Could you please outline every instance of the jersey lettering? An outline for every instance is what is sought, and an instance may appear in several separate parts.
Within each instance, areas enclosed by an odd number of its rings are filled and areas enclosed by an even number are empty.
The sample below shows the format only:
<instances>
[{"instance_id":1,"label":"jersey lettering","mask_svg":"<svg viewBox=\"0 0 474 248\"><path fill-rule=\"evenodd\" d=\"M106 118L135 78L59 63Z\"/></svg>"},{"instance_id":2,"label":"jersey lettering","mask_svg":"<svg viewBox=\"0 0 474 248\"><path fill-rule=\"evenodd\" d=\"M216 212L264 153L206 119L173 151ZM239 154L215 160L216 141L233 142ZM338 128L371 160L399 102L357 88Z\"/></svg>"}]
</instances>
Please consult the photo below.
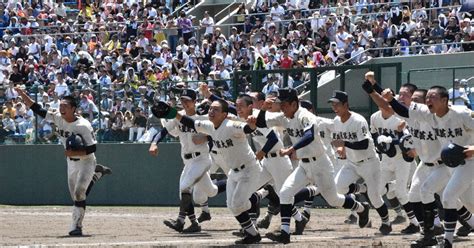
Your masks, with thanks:
<instances>
[{"instance_id":1,"label":"jersey lettering","mask_svg":"<svg viewBox=\"0 0 474 248\"><path fill-rule=\"evenodd\" d=\"M337 133L332 133L333 139L337 139L352 140L357 140L357 133L355 132L335 132Z\"/></svg>"},{"instance_id":2,"label":"jersey lettering","mask_svg":"<svg viewBox=\"0 0 474 248\"><path fill-rule=\"evenodd\" d=\"M297 129L287 128L286 131L290 137L303 137L304 133L305 132L301 129Z\"/></svg>"},{"instance_id":3,"label":"jersey lettering","mask_svg":"<svg viewBox=\"0 0 474 248\"><path fill-rule=\"evenodd\" d=\"M220 149L225 148L230 148L234 146L233 143L232 139L228 139L224 141L222 140L213 140L213 143L216 147Z\"/></svg>"}]
</instances>

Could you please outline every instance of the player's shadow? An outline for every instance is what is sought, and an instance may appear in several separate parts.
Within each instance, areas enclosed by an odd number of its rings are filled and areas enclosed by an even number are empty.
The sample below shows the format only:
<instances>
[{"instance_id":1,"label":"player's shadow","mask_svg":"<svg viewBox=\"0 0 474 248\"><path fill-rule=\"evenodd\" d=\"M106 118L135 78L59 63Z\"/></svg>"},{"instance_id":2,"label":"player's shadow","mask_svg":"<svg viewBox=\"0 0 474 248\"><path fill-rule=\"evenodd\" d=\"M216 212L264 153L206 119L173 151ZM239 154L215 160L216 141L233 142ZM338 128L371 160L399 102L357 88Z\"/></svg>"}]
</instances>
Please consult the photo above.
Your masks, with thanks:
<instances>
[{"instance_id":1,"label":"player's shadow","mask_svg":"<svg viewBox=\"0 0 474 248\"><path fill-rule=\"evenodd\" d=\"M86 234L88 235L73 236L67 235L57 236L57 238L86 238L94 236L92 235Z\"/></svg>"}]
</instances>

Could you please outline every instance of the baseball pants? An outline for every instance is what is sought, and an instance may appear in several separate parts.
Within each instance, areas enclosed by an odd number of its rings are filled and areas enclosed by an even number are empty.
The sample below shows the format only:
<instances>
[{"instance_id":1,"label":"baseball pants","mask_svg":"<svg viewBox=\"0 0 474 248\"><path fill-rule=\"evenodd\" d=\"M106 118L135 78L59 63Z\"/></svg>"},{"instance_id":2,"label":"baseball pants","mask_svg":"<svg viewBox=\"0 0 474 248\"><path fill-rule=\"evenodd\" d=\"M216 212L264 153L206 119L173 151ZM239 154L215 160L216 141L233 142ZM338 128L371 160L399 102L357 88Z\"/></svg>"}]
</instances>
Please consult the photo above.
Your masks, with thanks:
<instances>
[{"instance_id":1,"label":"baseball pants","mask_svg":"<svg viewBox=\"0 0 474 248\"><path fill-rule=\"evenodd\" d=\"M196 204L203 204L207 201L208 197L214 197L217 193L217 187L213 184L211 180L208 172L211 165L211 160L208 154L203 154L194 158L186 160L186 159L183 160L185 165L181 174L180 179L179 187L180 193L193 193L193 199Z\"/></svg>"},{"instance_id":2,"label":"baseball pants","mask_svg":"<svg viewBox=\"0 0 474 248\"><path fill-rule=\"evenodd\" d=\"M230 210L234 216L238 216L242 213L250 209L251 205L250 198L253 193L258 190L259 184L260 179L259 179L262 169L260 165L255 161L251 161L241 165L245 168L238 168L235 170L230 170L228 176L226 189L226 193L227 201L226 199L227 206Z\"/></svg>"},{"instance_id":3,"label":"baseball pants","mask_svg":"<svg viewBox=\"0 0 474 248\"><path fill-rule=\"evenodd\" d=\"M378 158L374 157L362 161L357 163L347 160L341 169L336 176L337 193L346 194L349 190L349 185L356 182L358 179L362 178L367 186L367 192L369 199L374 207L377 208L383 207L384 203L382 199L381 184L381 175L380 162Z\"/></svg>"},{"instance_id":4,"label":"baseball pants","mask_svg":"<svg viewBox=\"0 0 474 248\"><path fill-rule=\"evenodd\" d=\"M404 205L408 202L408 187L409 175L411 168L411 163L405 161L401 155L393 157L389 157L383 154L381 164L381 178L380 191L383 192L385 191L385 185L391 181L395 180L395 184L390 184L394 186L394 194L398 199L401 204Z\"/></svg>"}]
</instances>

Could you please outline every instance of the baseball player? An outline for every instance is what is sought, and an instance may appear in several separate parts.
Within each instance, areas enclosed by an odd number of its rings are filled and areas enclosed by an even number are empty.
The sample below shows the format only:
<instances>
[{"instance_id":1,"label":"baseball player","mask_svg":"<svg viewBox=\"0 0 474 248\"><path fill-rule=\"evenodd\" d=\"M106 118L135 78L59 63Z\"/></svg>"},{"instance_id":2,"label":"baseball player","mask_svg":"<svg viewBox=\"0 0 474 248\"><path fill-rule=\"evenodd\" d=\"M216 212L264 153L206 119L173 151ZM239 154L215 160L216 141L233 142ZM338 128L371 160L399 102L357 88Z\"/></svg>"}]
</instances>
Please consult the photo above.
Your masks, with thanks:
<instances>
[{"instance_id":1,"label":"baseball player","mask_svg":"<svg viewBox=\"0 0 474 248\"><path fill-rule=\"evenodd\" d=\"M472 131L474 127L474 122L471 117L471 111L466 109L460 109L448 106L449 97L446 88L439 86L432 86L427 94L426 105L420 104L413 104L408 108L400 104L384 92L382 92L396 112L411 118L416 118L428 123L432 127L432 131L442 145L454 144L462 147L466 147L472 144ZM453 174L448 173L438 177L443 183L441 190L444 188L441 199L444 207L445 215L444 226L445 224L444 247L452 247L453 237L458 215L464 219L471 227L474 226L474 219L465 207L462 207L461 201L470 201L472 197L472 192L467 191L470 187L472 183L472 176L474 173L473 163L471 159L472 154L467 152L468 159L465 161L465 165L458 166L453 170ZM440 156L441 150L434 151ZM413 244L412 246L418 245L424 241ZM425 239L427 230L425 226ZM425 223L429 221L425 218Z\"/></svg>"},{"instance_id":2,"label":"baseball player","mask_svg":"<svg viewBox=\"0 0 474 248\"><path fill-rule=\"evenodd\" d=\"M333 167L329 158L326 152L326 148L317 134L319 126L320 119L304 108L300 108L297 92L293 89L278 89L278 99L268 99L257 117L257 127L269 127L278 126L286 128L288 133L291 138L292 146L288 148L284 148L279 151L281 156L295 154L300 161L299 165L286 180L280 192L281 230L274 233L267 233L266 237L274 241L285 244L290 242L290 218L295 194L309 183L317 184L322 195L330 205L342 207L355 210L360 214L359 223L360 227L364 227L369 223L368 213L369 209L368 205L357 202L350 198L337 193L335 184L333 178ZM266 109L270 108L274 101L280 102L282 113L274 114L266 114Z\"/></svg>"},{"instance_id":3,"label":"baseball player","mask_svg":"<svg viewBox=\"0 0 474 248\"><path fill-rule=\"evenodd\" d=\"M62 144L66 147L75 147L75 149L66 149L65 154L67 158L68 172L68 183L69 191L74 203L72 214L72 224L69 233L70 236L82 236L82 222L85 214L86 204L86 197L94 184L99 179L104 175L112 173L110 168L96 164L95 152L97 142L91 125L89 121L75 114L77 108L77 104L74 98L70 96L66 96L60 101L59 112L48 112L30 98L27 93L20 89L16 89L26 105L30 107L34 113L49 121L54 122L58 129L58 133ZM68 139L70 136L77 139ZM68 146L66 141L70 142ZM77 144L79 142L84 144Z\"/></svg>"},{"instance_id":4,"label":"baseball player","mask_svg":"<svg viewBox=\"0 0 474 248\"><path fill-rule=\"evenodd\" d=\"M291 174L292 170L291 162L288 157L279 155L278 152L284 146L280 139L277 131L271 128L257 128L254 132L250 134L251 140L257 150L256 155L257 160L261 161L262 167L262 172L258 184L259 188L271 182L274 186L267 186L253 194L251 198L252 206L250 213L252 220L256 219L260 208L259 204L261 199L269 195L269 201L274 203L276 209L279 204L278 192L274 197L272 190L279 192L286 178ZM259 111L253 108L253 100L251 96L246 94L242 94L237 98L235 107L237 115L240 120L246 120L250 115L257 116ZM303 216L295 207L292 211L292 215L295 219L297 226L295 233L301 235L308 220L305 216ZM210 94L206 84L201 84L200 89L204 96L212 100L220 100L217 96ZM314 193L317 189L313 188L306 188L299 192L298 200L310 194ZM269 227L265 224L264 228Z\"/></svg>"},{"instance_id":5,"label":"baseball player","mask_svg":"<svg viewBox=\"0 0 474 248\"><path fill-rule=\"evenodd\" d=\"M386 193L391 205L393 205L394 199L395 195L399 202L404 206L406 206L407 215L414 217L413 211L408 204L408 183L411 166L411 162L405 161L398 146L399 142L399 138L403 137L403 133L406 122L395 116L393 111L386 111L381 109L370 116L370 127L373 138L377 145L376 145L381 153L381 182L380 187L382 187L381 191ZM390 187L394 187L394 196L390 197ZM410 217L415 223L416 219Z\"/></svg>"},{"instance_id":6,"label":"baseball player","mask_svg":"<svg viewBox=\"0 0 474 248\"><path fill-rule=\"evenodd\" d=\"M200 232L201 228L194 214L193 200L198 205L206 204L208 197L214 197L218 192L218 188L212 182L209 175L209 171L211 164L211 160L209 154L209 148L207 143L195 144L192 137L203 135L197 133L194 129L188 128L175 119L167 121L163 121L163 129L154 139L150 146L149 153L155 156L159 153L157 144L169 133L178 137L181 145L181 156L185 165L181 174L179 186L180 198L180 208L177 220L165 220L163 224L179 232L187 233ZM181 93L180 99L184 109L179 113L183 115L185 114L190 118L203 120L208 118L205 116L196 115L196 91L189 89L184 89ZM186 214L191 222L190 226L184 229L185 220ZM203 215L210 215L208 208L203 211Z\"/></svg>"},{"instance_id":7,"label":"baseball player","mask_svg":"<svg viewBox=\"0 0 474 248\"><path fill-rule=\"evenodd\" d=\"M388 208L382 200L380 174L380 162L375 151L374 143L370 134L367 122L363 116L349 110L348 96L346 92L339 91L335 91L333 96L329 101L333 110L337 114L334 120L333 143L339 156L346 158L345 163L339 172L336 177L336 184L339 192L348 194L353 193L367 193L372 204L376 209L383 222L378 230L384 235L389 234L392 230L391 224L389 218ZM364 180L366 184L354 184L360 177Z\"/></svg>"},{"instance_id":8,"label":"baseball player","mask_svg":"<svg viewBox=\"0 0 474 248\"><path fill-rule=\"evenodd\" d=\"M426 244L437 244L434 238L434 234L443 232L439 218L434 218L433 224L425 223L425 206L428 216L434 215L434 187L439 188L437 183L424 183L429 177L432 171L445 169L437 164L439 156L434 151L441 148L437 138L430 134L432 129L428 123L423 121L418 121L414 118L406 118L401 116L408 124L408 128L412 136L413 145L415 149L407 149L404 153L406 159L414 158L417 154L422 162L416 169L412 178L409 194L409 204L404 206L410 220L410 225L400 232L407 234L417 232L420 226L424 229L425 225L429 227L427 239L425 239ZM363 85L363 88L380 108L388 111L392 111L387 101L381 97L382 90L373 78L368 78L366 74L366 80ZM412 105L412 98L416 101L424 103L424 90L418 90L416 86L411 84L403 84L399 91L399 101L406 106ZM419 224L417 225L409 209L413 209L416 219ZM426 207L422 200L424 198L426 203ZM420 139L420 133L423 134ZM442 175L443 171L438 174Z\"/></svg>"},{"instance_id":9,"label":"baseball player","mask_svg":"<svg viewBox=\"0 0 474 248\"><path fill-rule=\"evenodd\" d=\"M229 111L228 102L221 100L217 100L212 103L208 114L209 120L196 120L178 113L166 103L160 102L156 109L159 109L157 116L171 119L176 118L181 124L198 132L210 135L217 150L226 160L228 165L231 169L228 175L226 191L227 199L227 205L245 231L245 237L236 241L236 244L249 244L258 243L261 239L261 237L251 220L248 211L252 207L249 198L258 188L258 182L261 169L247 140L246 135L254 132L256 128L255 121L246 123L226 119Z\"/></svg>"}]
</instances>

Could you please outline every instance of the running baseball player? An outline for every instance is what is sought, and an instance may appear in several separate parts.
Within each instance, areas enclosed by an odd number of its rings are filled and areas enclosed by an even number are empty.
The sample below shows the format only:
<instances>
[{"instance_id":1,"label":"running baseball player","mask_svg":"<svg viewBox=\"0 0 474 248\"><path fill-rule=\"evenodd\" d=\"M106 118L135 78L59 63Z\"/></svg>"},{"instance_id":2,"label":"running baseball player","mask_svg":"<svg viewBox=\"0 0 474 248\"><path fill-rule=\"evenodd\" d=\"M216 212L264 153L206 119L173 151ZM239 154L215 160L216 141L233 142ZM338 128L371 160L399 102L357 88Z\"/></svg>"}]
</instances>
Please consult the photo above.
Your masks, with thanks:
<instances>
[{"instance_id":1,"label":"running baseball player","mask_svg":"<svg viewBox=\"0 0 474 248\"><path fill-rule=\"evenodd\" d=\"M274 185L271 189L268 185L266 189L262 189L253 194L251 198L252 206L250 213L252 220L257 219L260 206L260 200L270 194L269 200L272 202L278 201L274 205L279 205L279 198L278 194L286 178L291 174L292 170L291 162L287 156L281 156L277 153L284 146L280 139L277 131L271 128L257 128L254 132L250 134L251 140L256 148L256 156L257 160L262 161L262 172L257 186L261 187L271 182ZM237 115L240 120L246 120L250 116L258 116L258 110L253 108L253 100L251 96L246 94L242 94L237 98L235 107ZM308 220L295 208L292 211L292 215L295 219L297 226L294 234L301 235ZM209 92L206 84L201 84L200 90L206 98L213 100L219 100L219 98ZM315 192L315 187L304 189L298 193L298 200L306 196ZM271 195L273 189L278 192L276 196ZM269 226L263 226L266 228Z\"/></svg>"},{"instance_id":2,"label":"running baseball player","mask_svg":"<svg viewBox=\"0 0 474 248\"><path fill-rule=\"evenodd\" d=\"M172 119L176 118L181 124L198 132L207 134L211 136L214 144L219 152L226 158L227 163L231 169L228 175L226 191L227 199L227 205L245 231L245 237L236 241L237 244L250 244L257 243L261 240L261 236L250 219L248 211L251 207L249 199L253 192L258 189L258 182L261 169L247 140L246 135L254 132L256 128L255 121L247 123L229 120L227 118L229 106L227 102L222 100L217 100L212 103L208 114L209 120L196 120L178 113L166 103L160 102L157 107L161 113L156 116L160 117L164 117L168 119Z\"/></svg>"},{"instance_id":3,"label":"running baseball player","mask_svg":"<svg viewBox=\"0 0 474 248\"><path fill-rule=\"evenodd\" d=\"M382 187L381 191L385 193L392 206L394 201L393 197L397 197L398 201L404 206L406 206L407 215L411 215L414 217L413 211L408 204L408 185L411 163L404 160L400 149L398 146L400 138L403 137L406 122L395 116L393 111L386 111L381 109L370 116L370 127L372 136L381 155L381 182L380 187ZM391 187L393 187L395 192L394 196L390 197Z\"/></svg>"},{"instance_id":4,"label":"running baseball player","mask_svg":"<svg viewBox=\"0 0 474 248\"><path fill-rule=\"evenodd\" d=\"M103 175L110 174L111 172L110 168L101 165L97 165L95 155L97 141L96 141L92 126L89 121L75 114L77 108L77 104L74 98L70 96L66 96L60 101L59 112L49 112L39 106L40 105L32 100L27 93L20 89L16 89L26 105L30 107L34 113L49 121L54 122L58 129L58 132L61 142L66 149L65 154L67 158L68 172L68 186L71 197L74 202L72 213L72 224L69 233L70 236L81 236L83 227L82 223L84 218L86 206L86 198L95 182L100 179Z\"/></svg>"},{"instance_id":5,"label":"running baseball player","mask_svg":"<svg viewBox=\"0 0 474 248\"><path fill-rule=\"evenodd\" d=\"M407 159L413 158L418 155L421 161L419 166L416 169L412 178L409 194L409 203L404 207L410 219L410 225L401 231L403 233L413 233L419 230L420 225L424 230L426 225L429 232L422 232L426 235L425 244L436 244L436 240L434 234L443 232L439 218L434 218L433 224L430 222L425 222L425 215L429 215L430 220L432 215L434 216L434 192L432 193L434 187L439 188L437 183L424 183L433 171L442 170L437 174L448 173L442 166L438 166L438 156L435 151L441 148L438 140L431 132L432 128L426 121L418 121L414 118L408 118L398 115L408 123L408 128L412 134L411 138L413 145L410 149L406 149L405 154ZM412 98L419 102L424 103L424 91L418 91L416 86L411 84L403 84L399 91L399 99L400 103L407 107L412 104ZM388 111L392 111L388 102L381 96L382 90L380 86L373 80L366 80L362 87L379 107ZM410 208L413 210L416 220L410 212ZM426 205L424 204L423 199L425 199ZM417 220L419 225L415 224Z\"/></svg>"},{"instance_id":6,"label":"running baseball player","mask_svg":"<svg viewBox=\"0 0 474 248\"><path fill-rule=\"evenodd\" d=\"M465 207L463 207L461 202L466 201L468 202L472 200L472 192L468 192L472 183L472 176L474 173L473 161L471 160L472 154L467 148L472 142L472 131L474 128L474 122L471 116L471 111L466 109L460 109L448 106L449 98L446 88L439 86L432 86L427 94L426 105L422 104L413 104L408 108L400 104L384 91L383 94L397 113L403 116L421 119L431 125L432 131L443 146L458 146L469 151L465 154L468 158L465 163L454 168L451 177L450 173L446 174L440 179L443 183L442 187L443 191L441 199L444 208L445 216L444 224L445 228L444 239L444 247L452 247L454 232L458 216L462 217L464 221L472 227L474 224L474 219ZM426 244L421 242L413 243L411 247L419 247ZM437 150L435 154L441 155L441 150ZM425 226L425 239L427 230ZM425 223L429 221L425 218ZM445 168L450 165L446 164ZM470 184L464 182L471 182Z\"/></svg>"},{"instance_id":7,"label":"running baseball player","mask_svg":"<svg viewBox=\"0 0 474 248\"><path fill-rule=\"evenodd\" d=\"M356 210L359 214L359 223L360 227L365 227L369 221L368 214L369 208L366 203L360 203L349 197L345 197L337 193L333 175L333 167L329 158L326 152L326 148L317 134L320 120L306 109L299 106L299 100L296 90L292 89L278 89L278 99L268 99L257 117L257 127L271 127L278 126L286 128L288 133L291 138L292 146L288 148L284 148L279 151L281 156L295 154L300 161L299 165L286 180L280 192L281 216L281 230L274 233L267 233L266 237L274 241L285 244L290 242L290 221L294 200L293 198L298 191L310 183L317 184L321 194L331 206L337 206ZM282 113L274 114L266 114L266 109L270 108L274 101L280 102Z\"/></svg>"},{"instance_id":8,"label":"running baseball player","mask_svg":"<svg viewBox=\"0 0 474 248\"><path fill-rule=\"evenodd\" d=\"M346 158L345 163L339 172L336 177L336 184L339 193L351 194L352 193L363 193L367 192L369 199L377 211L382 220L379 230L383 235L388 235L392 230L387 207L383 201L380 186L380 162L377 156L372 138L370 134L367 122L363 116L349 110L348 96L346 92L338 91L334 91L333 97L329 99L332 108L336 115L334 120L333 143L339 156ZM354 184L360 177L364 180L366 184Z\"/></svg>"},{"instance_id":9,"label":"running baseball player","mask_svg":"<svg viewBox=\"0 0 474 248\"><path fill-rule=\"evenodd\" d=\"M167 121L163 121L163 129L154 139L150 146L149 153L155 156L158 154L158 144L168 133L178 137L181 145L181 156L185 165L181 174L179 186L180 198L180 208L177 220L165 220L163 224L179 232L187 233L200 232L201 228L194 213L193 201L199 205L206 204L208 198L217 195L219 189L212 182L209 175L209 171L211 164L211 160L209 154L209 148L207 143L195 144L192 139L196 136L203 136L194 130L183 125L175 119ZM208 118L205 116L196 115L196 91L189 89L184 89L181 93L180 99L184 109L179 113L183 115L185 114L190 118L203 120ZM190 226L184 229L185 219L186 215L191 222ZM202 212L206 215L210 215L208 208Z\"/></svg>"}]
</instances>

